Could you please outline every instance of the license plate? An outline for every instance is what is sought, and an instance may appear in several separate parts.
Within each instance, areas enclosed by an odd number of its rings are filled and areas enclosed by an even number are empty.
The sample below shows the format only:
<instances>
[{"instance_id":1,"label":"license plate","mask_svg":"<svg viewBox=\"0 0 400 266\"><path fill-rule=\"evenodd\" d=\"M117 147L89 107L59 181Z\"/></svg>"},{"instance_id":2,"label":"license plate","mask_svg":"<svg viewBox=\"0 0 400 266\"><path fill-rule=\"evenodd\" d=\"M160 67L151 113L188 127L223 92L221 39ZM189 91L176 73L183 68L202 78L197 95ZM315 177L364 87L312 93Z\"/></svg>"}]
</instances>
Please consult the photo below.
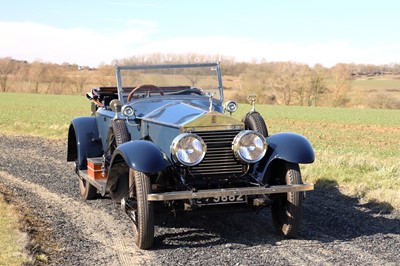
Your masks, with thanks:
<instances>
[{"instance_id":1,"label":"license plate","mask_svg":"<svg viewBox=\"0 0 400 266\"><path fill-rule=\"evenodd\" d=\"M209 205L213 205L232 204L243 203L247 203L247 198L246 196L238 195L236 196L223 196L208 198L200 199L196 200L196 203L200 206Z\"/></svg>"}]
</instances>

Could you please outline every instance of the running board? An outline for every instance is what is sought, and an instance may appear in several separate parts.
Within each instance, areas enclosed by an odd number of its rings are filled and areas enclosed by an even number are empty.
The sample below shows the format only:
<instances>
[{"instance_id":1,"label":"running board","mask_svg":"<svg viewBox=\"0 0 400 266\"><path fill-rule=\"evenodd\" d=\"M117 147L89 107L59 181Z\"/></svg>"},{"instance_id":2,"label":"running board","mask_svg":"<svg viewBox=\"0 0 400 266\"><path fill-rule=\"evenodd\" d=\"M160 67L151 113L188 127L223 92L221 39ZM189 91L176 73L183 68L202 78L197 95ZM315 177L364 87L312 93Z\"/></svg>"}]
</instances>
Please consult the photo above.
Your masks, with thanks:
<instances>
[{"instance_id":1,"label":"running board","mask_svg":"<svg viewBox=\"0 0 400 266\"><path fill-rule=\"evenodd\" d=\"M91 184L95 187L96 187L100 194L104 196L105 195L107 179L94 179L88 175L88 171L86 170L79 170L79 178L82 178Z\"/></svg>"},{"instance_id":2,"label":"running board","mask_svg":"<svg viewBox=\"0 0 400 266\"><path fill-rule=\"evenodd\" d=\"M239 196L260 195L293 192L309 191L314 189L314 184L300 184L296 185L284 185L265 187L245 187L235 188L217 189L213 189L193 191L179 191L159 193L152 193L147 196L148 201L164 201L175 200L194 199L209 198L220 197Z\"/></svg>"}]
</instances>

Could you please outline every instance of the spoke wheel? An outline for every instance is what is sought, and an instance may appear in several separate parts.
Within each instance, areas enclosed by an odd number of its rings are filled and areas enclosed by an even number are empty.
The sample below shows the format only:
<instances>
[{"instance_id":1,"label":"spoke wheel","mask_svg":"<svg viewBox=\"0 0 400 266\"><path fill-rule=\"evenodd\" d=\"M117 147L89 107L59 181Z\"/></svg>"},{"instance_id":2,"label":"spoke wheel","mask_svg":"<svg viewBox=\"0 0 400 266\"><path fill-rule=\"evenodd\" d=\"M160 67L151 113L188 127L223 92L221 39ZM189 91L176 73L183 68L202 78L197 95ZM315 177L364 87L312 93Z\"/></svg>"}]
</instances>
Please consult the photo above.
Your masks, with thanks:
<instances>
[{"instance_id":1,"label":"spoke wheel","mask_svg":"<svg viewBox=\"0 0 400 266\"><path fill-rule=\"evenodd\" d=\"M131 188L130 197L132 201L136 202L134 210L129 210L132 221L134 241L137 246L141 249L149 249L153 245L154 237L154 209L153 202L147 200L147 195L151 193L151 187L150 178L146 174L130 169L129 179L131 184Z\"/></svg>"},{"instance_id":2,"label":"spoke wheel","mask_svg":"<svg viewBox=\"0 0 400 266\"><path fill-rule=\"evenodd\" d=\"M273 195L273 202L271 206L272 219L275 227L279 233L289 238L296 238L299 232L302 215L303 192L288 192L290 193L279 194ZM300 171L298 164L286 162L285 163L282 170L283 174L279 181L279 184L285 184L289 185L298 184L302 184L301 176Z\"/></svg>"}]
</instances>

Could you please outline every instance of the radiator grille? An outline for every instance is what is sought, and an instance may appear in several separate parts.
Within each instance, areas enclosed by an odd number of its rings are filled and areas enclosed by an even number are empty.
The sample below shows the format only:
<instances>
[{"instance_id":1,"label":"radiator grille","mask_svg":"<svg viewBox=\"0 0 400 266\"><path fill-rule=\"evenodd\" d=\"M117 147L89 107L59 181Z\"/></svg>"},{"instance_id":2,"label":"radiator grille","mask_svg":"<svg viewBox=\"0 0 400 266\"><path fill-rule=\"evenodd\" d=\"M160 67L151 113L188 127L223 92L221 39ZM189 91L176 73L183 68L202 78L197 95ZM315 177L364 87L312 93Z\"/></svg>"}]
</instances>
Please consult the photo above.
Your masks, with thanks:
<instances>
[{"instance_id":1,"label":"radiator grille","mask_svg":"<svg viewBox=\"0 0 400 266\"><path fill-rule=\"evenodd\" d=\"M198 165L194 166L189 169L190 173L195 177L225 177L235 175L242 175L245 171L245 166L240 161L236 159L231 148L233 139L241 130L223 130L221 131L197 131L192 133L196 134L203 139L207 146L207 152L202 162Z\"/></svg>"}]
</instances>

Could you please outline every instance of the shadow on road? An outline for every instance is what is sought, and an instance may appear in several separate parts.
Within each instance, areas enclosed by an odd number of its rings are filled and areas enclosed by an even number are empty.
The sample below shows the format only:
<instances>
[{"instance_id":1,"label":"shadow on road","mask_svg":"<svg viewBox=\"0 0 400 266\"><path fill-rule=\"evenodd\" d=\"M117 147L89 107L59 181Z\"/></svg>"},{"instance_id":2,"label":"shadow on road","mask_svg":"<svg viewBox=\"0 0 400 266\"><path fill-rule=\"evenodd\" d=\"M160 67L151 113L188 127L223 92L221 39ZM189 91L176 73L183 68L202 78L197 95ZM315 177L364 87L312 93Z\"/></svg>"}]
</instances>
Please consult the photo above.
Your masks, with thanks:
<instances>
[{"instance_id":1,"label":"shadow on road","mask_svg":"<svg viewBox=\"0 0 400 266\"><path fill-rule=\"evenodd\" d=\"M361 204L357 198L349 197L344 195L339 191L335 182L331 181L323 181L316 184L316 190L310 193L304 209L304 214L301 238L317 240L323 242L328 242L338 240L344 241L353 239L358 237L379 234L400 234L400 217L399 212L392 211L393 207L387 203L377 203Z\"/></svg>"},{"instance_id":2,"label":"shadow on road","mask_svg":"<svg viewBox=\"0 0 400 266\"><path fill-rule=\"evenodd\" d=\"M336 183L326 180L316 184L314 191L308 193L304 206L302 226L298 240L312 240L324 243L336 241L347 241L358 237L379 234L400 234L400 218L399 213L391 212L391 206L387 204L378 204L374 203L361 205L357 199L343 195L338 189ZM225 245L229 247L236 244L249 246L260 245L274 245L285 239L277 234L272 224L270 212L267 208L258 213L202 214L179 215L175 218L167 215L160 215L157 219L157 226L155 242L155 249L167 249L181 247L191 248L200 247L209 247L215 245Z\"/></svg>"}]
</instances>

